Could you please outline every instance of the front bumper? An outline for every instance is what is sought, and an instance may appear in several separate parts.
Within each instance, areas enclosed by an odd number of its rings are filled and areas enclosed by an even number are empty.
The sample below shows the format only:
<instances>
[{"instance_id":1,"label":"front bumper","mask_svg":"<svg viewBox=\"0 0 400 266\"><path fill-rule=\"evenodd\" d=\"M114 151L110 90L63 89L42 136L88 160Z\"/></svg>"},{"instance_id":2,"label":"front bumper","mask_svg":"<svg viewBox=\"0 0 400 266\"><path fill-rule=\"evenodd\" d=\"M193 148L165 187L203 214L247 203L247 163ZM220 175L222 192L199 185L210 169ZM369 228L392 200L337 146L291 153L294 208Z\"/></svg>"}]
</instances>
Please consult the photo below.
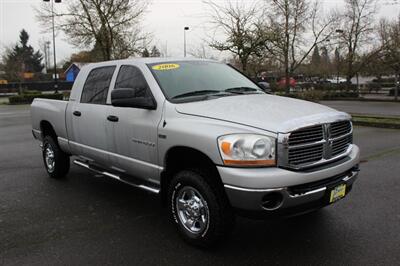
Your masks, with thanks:
<instances>
[{"instance_id":1,"label":"front bumper","mask_svg":"<svg viewBox=\"0 0 400 266\"><path fill-rule=\"evenodd\" d=\"M329 189L339 184L346 184L346 194L351 190L352 186L358 175L359 153L359 148L354 145L352 151L349 156L338 162L332 165L328 165L312 171L303 171L299 172L287 170L279 168L263 168L255 169L218 167L221 178L224 184L226 193L232 206L237 209L247 211L269 213L302 212L311 209L315 209L326 205L325 197ZM265 204L267 202L277 200L277 204Z\"/></svg>"}]
</instances>

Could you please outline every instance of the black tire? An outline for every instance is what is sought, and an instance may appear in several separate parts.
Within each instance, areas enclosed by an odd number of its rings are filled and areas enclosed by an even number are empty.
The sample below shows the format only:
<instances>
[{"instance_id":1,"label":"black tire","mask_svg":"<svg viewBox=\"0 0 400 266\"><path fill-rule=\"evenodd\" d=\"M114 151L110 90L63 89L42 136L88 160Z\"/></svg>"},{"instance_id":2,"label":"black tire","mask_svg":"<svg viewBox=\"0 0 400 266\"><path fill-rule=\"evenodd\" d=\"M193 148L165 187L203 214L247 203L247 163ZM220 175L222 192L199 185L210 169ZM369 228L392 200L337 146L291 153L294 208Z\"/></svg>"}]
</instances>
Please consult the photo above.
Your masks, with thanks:
<instances>
[{"instance_id":1,"label":"black tire","mask_svg":"<svg viewBox=\"0 0 400 266\"><path fill-rule=\"evenodd\" d=\"M180 234L184 240L193 245L204 247L209 247L215 245L232 232L235 222L235 216L223 189L222 185L216 181L216 177L211 175L206 172L199 170L184 170L175 174L169 186L168 193L168 207L173 222L176 226ZM178 205L177 198L182 199L181 195L192 188L197 196L205 203L202 209L205 217L208 217L207 221L200 232L193 232L185 226L180 215L186 215L178 210ZM190 204L184 205L189 206Z\"/></svg>"},{"instance_id":2,"label":"black tire","mask_svg":"<svg viewBox=\"0 0 400 266\"><path fill-rule=\"evenodd\" d=\"M70 159L68 155L61 150L58 144L51 136L45 136L43 140L43 146L42 155L44 164L47 172L50 177L57 179L65 177L69 170L70 166ZM48 166L53 164L46 163L46 155L48 151L53 151L53 158L54 162L53 167Z\"/></svg>"}]
</instances>

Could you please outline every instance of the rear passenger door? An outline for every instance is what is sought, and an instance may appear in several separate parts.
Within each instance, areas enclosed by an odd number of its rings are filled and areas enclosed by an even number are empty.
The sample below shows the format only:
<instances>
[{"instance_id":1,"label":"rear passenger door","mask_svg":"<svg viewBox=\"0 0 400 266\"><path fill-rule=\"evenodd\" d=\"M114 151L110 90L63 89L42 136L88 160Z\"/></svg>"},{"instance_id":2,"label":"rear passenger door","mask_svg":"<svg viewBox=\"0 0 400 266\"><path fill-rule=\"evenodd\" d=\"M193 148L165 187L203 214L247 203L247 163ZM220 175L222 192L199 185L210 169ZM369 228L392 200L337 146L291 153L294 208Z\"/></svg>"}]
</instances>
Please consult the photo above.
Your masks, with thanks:
<instances>
[{"instance_id":1,"label":"rear passenger door","mask_svg":"<svg viewBox=\"0 0 400 266\"><path fill-rule=\"evenodd\" d=\"M80 155L93 163L101 164L105 166L109 165L109 158L108 153L111 149L109 139L111 135L110 129L107 126L107 111L108 107L106 103L111 82L116 66L106 66L104 67L95 68L90 71L84 84L80 100L71 103L70 109L68 113L71 117L72 123L70 123L71 127L70 146L75 153Z\"/></svg>"},{"instance_id":2,"label":"rear passenger door","mask_svg":"<svg viewBox=\"0 0 400 266\"><path fill-rule=\"evenodd\" d=\"M109 122L112 126L112 135L111 139L113 143L111 157L111 159L115 166L128 175L139 178L143 178L148 181L156 181L160 167L157 166L158 159L157 154L157 128L162 116L162 107L159 103L156 110L151 110L138 108L110 106L109 111L106 115L117 117L119 121ZM150 97L154 98L150 88L142 72L138 67L131 65L122 65L119 70L115 84L114 89L123 88L137 89L137 93L136 97Z\"/></svg>"}]
</instances>

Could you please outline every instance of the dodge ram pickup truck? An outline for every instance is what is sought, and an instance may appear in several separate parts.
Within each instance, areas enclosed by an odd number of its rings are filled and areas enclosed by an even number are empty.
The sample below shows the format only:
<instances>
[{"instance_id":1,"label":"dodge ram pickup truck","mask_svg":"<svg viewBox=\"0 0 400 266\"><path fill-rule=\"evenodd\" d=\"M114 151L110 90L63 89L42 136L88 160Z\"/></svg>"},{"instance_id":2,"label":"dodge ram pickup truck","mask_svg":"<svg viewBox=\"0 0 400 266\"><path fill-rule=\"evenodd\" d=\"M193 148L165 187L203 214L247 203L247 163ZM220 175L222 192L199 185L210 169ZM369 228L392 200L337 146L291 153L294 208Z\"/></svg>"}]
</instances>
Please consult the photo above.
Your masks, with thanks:
<instances>
[{"instance_id":1,"label":"dodge ram pickup truck","mask_svg":"<svg viewBox=\"0 0 400 266\"><path fill-rule=\"evenodd\" d=\"M83 67L75 81L68 101L35 99L31 106L32 128L33 137L41 141L42 153L45 169L51 178L65 177L69 171L71 155L74 164L149 192L157 194L168 207L172 222L185 240L195 245L211 245L224 238L233 228L236 214L251 216L295 215L313 211L341 200L349 193L358 174L359 148L353 144L353 128L350 115L315 103L267 94L253 81L231 66L210 60L143 58L95 63Z\"/></svg>"}]
</instances>

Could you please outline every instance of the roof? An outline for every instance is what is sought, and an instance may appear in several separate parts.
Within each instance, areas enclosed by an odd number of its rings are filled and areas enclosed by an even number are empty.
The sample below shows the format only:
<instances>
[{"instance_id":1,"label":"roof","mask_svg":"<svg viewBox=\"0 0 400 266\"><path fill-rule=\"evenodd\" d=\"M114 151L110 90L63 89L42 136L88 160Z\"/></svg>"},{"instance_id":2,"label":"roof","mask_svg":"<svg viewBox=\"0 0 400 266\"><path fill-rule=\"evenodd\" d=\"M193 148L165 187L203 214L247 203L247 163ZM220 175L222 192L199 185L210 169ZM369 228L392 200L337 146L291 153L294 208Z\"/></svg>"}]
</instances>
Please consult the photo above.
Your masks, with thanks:
<instances>
[{"instance_id":1,"label":"roof","mask_svg":"<svg viewBox=\"0 0 400 266\"><path fill-rule=\"evenodd\" d=\"M160 63L174 62L181 61L209 61L215 62L215 60L206 59L202 59L190 57L182 57L184 58L176 57L172 58L158 57L132 57L132 58L117 60L113 60L101 62L91 63L89 64L94 66L97 65L101 65L101 66L114 64L117 63L141 63L145 64Z\"/></svg>"},{"instance_id":2,"label":"roof","mask_svg":"<svg viewBox=\"0 0 400 266\"><path fill-rule=\"evenodd\" d=\"M64 73L67 73L74 64L77 68L82 69L83 66L88 64L90 63L84 62L72 62L70 66L66 69Z\"/></svg>"}]
</instances>

